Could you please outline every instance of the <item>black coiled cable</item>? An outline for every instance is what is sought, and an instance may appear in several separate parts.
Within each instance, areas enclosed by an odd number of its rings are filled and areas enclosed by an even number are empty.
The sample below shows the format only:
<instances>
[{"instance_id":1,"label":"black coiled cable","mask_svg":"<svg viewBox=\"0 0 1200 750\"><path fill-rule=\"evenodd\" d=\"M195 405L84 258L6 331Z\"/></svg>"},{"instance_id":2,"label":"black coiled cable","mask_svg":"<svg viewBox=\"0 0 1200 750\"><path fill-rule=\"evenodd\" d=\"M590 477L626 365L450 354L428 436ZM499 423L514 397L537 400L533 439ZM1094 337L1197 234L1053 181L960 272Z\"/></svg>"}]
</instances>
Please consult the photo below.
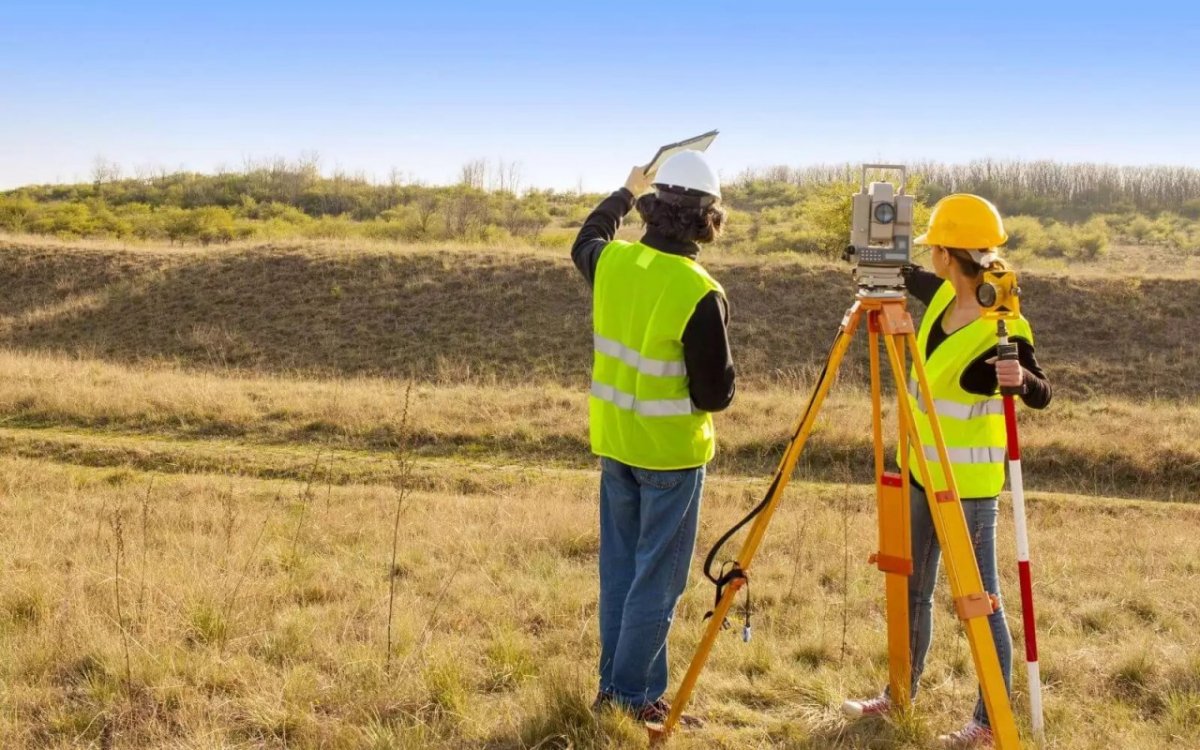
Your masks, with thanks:
<instances>
[{"instance_id":1,"label":"black coiled cable","mask_svg":"<svg viewBox=\"0 0 1200 750\"><path fill-rule=\"evenodd\" d=\"M736 579L746 579L745 573L737 560L726 560L720 567L719 573L714 573L713 568L720 551L727 542L765 509L783 478L782 463L780 469L776 471L771 484L760 503L720 537L707 554L704 565L704 574L716 587L713 609L706 613L705 619L712 616L723 594L725 586ZM831 345L822 370L812 390L809 400L785 449L785 456L799 438L816 402L817 396L830 373L830 363L833 353L845 332L840 327ZM747 623L749 622L749 601L747 601L746 613Z\"/></svg>"}]
</instances>

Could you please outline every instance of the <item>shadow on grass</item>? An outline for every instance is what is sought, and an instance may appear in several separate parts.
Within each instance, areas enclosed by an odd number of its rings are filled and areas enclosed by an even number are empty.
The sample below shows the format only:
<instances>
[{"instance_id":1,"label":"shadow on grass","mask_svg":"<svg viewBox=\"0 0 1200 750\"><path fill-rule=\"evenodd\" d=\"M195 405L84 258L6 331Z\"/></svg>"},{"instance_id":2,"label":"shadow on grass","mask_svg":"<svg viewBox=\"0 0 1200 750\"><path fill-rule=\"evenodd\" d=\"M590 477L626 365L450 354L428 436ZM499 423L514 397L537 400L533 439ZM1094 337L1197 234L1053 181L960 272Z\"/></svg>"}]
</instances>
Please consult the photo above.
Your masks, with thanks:
<instances>
[{"instance_id":1,"label":"shadow on grass","mask_svg":"<svg viewBox=\"0 0 1200 750\"><path fill-rule=\"evenodd\" d=\"M319 375L376 375L457 381L492 377L521 383L536 379L585 384L591 364L590 290L566 258L429 250L405 253L339 251L268 245L248 249L202 252L93 250L32 248L9 244L0 247L0 345L21 349L80 354L129 363L167 359L184 365ZM1022 278L1023 299L1060 393L1078 396L1098 394L1167 398L1195 394L1191 363L1200 357L1200 340L1191 334L1194 311L1200 307L1200 288L1185 280L1029 276ZM820 365L843 313L853 301L853 285L845 270L751 263L716 268L734 308L730 329L742 378L790 381ZM843 376L861 382L866 362L865 344L854 346Z\"/></svg>"}]
</instances>

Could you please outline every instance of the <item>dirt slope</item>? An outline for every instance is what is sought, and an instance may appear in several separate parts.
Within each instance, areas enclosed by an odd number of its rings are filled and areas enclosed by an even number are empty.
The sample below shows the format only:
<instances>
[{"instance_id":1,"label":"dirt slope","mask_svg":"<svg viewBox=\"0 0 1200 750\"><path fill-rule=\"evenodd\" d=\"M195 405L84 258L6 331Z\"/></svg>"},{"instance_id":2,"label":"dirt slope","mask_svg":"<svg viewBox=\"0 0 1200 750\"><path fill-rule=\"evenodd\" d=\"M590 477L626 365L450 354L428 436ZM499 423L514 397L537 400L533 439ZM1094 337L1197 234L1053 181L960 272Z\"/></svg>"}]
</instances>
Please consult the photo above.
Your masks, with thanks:
<instances>
[{"instance_id":1,"label":"dirt slope","mask_svg":"<svg viewBox=\"0 0 1200 750\"><path fill-rule=\"evenodd\" d=\"M543 255L432 250L354 252L318 247L262 247L234 250L107 250L32 246L0 244L0 347L85 354L128 363L165 359L196 367L234 367L266 372L415 376L424 379L494 378L516 382L545 379L569 383L585 382L590 364L589 292L567 259ZM1040 353L1060 393L1081 396L1100 391L1131 397L1195 398L1194 364L1200 354L1200 284L1183 280L1123 278L1076 279L1027 275L1022 279L1027 314L1034 323ZM845 271L784 262L714 260L710 266L727 290L732 304L734 348L740 374L750 383L807 373L819 364L853 291Z\"/></svg>"}]
</instances>

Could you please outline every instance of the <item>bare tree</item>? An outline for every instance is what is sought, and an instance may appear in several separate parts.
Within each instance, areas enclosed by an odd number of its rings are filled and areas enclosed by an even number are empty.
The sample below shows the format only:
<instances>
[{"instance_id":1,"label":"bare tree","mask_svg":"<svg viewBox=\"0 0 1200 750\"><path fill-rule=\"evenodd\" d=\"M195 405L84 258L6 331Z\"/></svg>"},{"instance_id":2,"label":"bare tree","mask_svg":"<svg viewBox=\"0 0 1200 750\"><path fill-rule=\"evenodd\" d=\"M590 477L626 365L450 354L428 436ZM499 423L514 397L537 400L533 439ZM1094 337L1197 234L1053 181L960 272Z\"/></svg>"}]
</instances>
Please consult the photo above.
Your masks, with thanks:
<instances>
[{"instance_id":1,"label":"bare tree","mask_svg":"<svg viewBox=\"0 0 1200 750\"><path fill-rule=\"evenodd\" d=\"M488 188L492 191L504 192L506 189L506 164L503 159L497 159L495 170L490 175Z\"/></svg>"},{"instance_id":2,"label":"bare tree","mask_svg":"<svg viewBox=\"0 0 1200 750\"><path fill-rule=\"evenodd\" d=\"M302 151L297 162L297 169L308 179L314 179L319 176L321 159L319 152L312 150Z\"/></svg>"},{"instance_id":3,"label":"bare tree","mask_svg":"<svg viewBox=\"0 0 1200 750\"><path fill-rule=\"evenodd\" d=\"M437 213L441 202L438 195L432 191L427 190L422 192L414 202L415 209L421 236L426 237L429 233L429 226L433 216Z\"/></svg>"},{"instance_id":4,"label":"bare tree","mask_svg":"<svg viewBox=\"0 0 1200 750\"><path fill-rule=\"evenodd\" d=\"M93 162L92 173L93 182L98 193L103 185L119 180L121 176L121 169L118 164L109 160L103 156L97 156Z\"/></svg>"},{"instance_id":5,"label":"bare tree","mask_svg":"<svg viewBox=\"0 0 1200 750\"><path fill-rule=\"evenodd\" d=\"M463 238L471 236L488 220L488 209L486 196L479 191L463 185L454 188L452 192L442 200L441 205L447 230L452 237Z\"/></svg>"},{"instance_id":6,"label":"bare tree","mask_svg":"<svg viewBox=\"0 0 1200 750\"><path fill-rule=\"evenodd\" d=\"M485 186L488 168L486 160L482 159L475 159L465 163L461 168L460 173L460 184L473 188L482 190Z\"/></svg>"},{"instance_id":7,"label":"bare tree","mask_svg":"<svg viewBox=\"0 0 1200 750\"><path fill-rule=\"evenodd\" d=\"M500 158L497 162L493 185L499 192L509 192L515 195L519 195L522 181L522 166L519 161L507 162Z\"/></svg>"},{"instance_id":8,"label":"bare tree","mask_svg":"<svg viewBox=\"0 0 1200 750\"><path fill-rule=\"evenodd\" d=\"M148 162L135 166L133 174L136 180L144 184L150 184L153 180L156 174L160 172L163 168Z\"/></svg>"}]
</instances>

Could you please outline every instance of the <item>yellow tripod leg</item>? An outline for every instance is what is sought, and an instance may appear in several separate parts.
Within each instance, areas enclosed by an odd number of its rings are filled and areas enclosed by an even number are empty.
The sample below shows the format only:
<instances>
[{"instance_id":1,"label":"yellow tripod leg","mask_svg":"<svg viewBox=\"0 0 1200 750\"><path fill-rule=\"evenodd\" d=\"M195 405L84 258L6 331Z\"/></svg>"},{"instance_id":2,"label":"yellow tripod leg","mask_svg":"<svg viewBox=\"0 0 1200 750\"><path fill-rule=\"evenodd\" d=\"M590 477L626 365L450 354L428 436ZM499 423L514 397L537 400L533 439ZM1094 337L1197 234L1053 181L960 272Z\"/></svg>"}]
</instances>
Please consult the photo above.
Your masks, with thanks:
<instances>
[{"instance_id":1,"label":"yellow tripod leg","mask_svg":"<svg viewBox=\"0 0 1200 750\"><path fill-rule=\"evenodd\" d=\"M925 487L936 532L940 542L957 614L963 622L972 651L974 662L997 747L1001 750L1019 750L1020 743L991 631L987 619L993 608L990 597L983 587L967 525L952 473L945 468L950 465L943 435L935 412L931 393L914 333L904 334L916 373L920 396L928 410L936 448L948 490L940 493L931 491L935 486L923 449L915 451L919 473ZM891 335L884 338L898 391L907 389L897 346ZM912 440L919 445L920 441L907 399L900 399L902 425L906 426Z\"/></svg>"},{"instance_id":2,"label":"yellow tripod leg","mask_svg":"<svg viewBox=\"0 0 1200 750\"><path fill-rule=\"evenodd\" d=\"M899 439L901 489L897 512L900 531L898 545L907 564L907 575L902 583L898 582L891 584L900 590L892 596L904 596L905 607L906 641L904 646L907 659L904 680L911 691L911 657L912 635L907 628L910 619L908 591L909 579L912 575L913 567L911 529L910 470L908 452L908 424L901 409L897 407ZM907 400L907 394L902 391L896 391L897 401ZM904 358L901 350L900 359L900 370L904 371Z\"/></svg>"},{"instance_id":3,"label":"yellow tripod leg","mask_svg":"<svg viewBox=\"0 0 1200 750\"><path fill-rule=\"evenodd\" d=\"M826 373L812 397L809 407L794 428L792 437L777 469L768 493L767 503L752 525L735 563L744 573L748 571L814 425L823 403L830 389L861 318L861 305L856 301L843 318L839 337L830 354ZM675 728L688 702L736 595L744 583L744 579L733 579L725 588L716 606L683 680L674 697L669 715L661 726L647 725L651 745L663 742Z\"/></svg>"},{"instance_id":4,"label":"yellow tripod leg","mask_svg":"<svg viewBox=\"0 0 1200 750\"><path fill-rule=\"evenodd\" d=\"M872 419L879 540L878 551L871 559L885 575L885 592L887 619L890 694L894 703L902 709L908 709L911 698L911 666L909 617L908 581L912 571L910 522L906 492L901 475L886 473L883 440L881 371L879 353L879 312L869 314L869 346L872 401Z\"/></svg>"}]
</instances>

